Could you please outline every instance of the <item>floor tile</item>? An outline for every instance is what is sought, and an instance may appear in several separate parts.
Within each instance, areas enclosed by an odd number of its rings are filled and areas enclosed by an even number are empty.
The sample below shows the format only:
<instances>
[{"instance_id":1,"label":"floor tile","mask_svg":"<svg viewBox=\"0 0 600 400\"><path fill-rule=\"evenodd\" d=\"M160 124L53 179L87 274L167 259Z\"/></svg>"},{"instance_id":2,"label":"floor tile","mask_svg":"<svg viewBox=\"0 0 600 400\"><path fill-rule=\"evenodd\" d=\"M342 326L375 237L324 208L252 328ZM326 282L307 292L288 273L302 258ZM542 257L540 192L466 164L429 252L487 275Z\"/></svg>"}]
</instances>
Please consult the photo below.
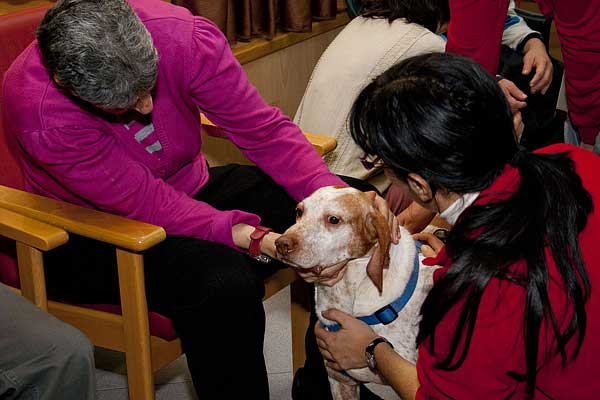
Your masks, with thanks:
<instances>
[{"instance_id":1,"label":"floor tile","mask_svg":"<svg viewBox=\"0 0 600 400\"><path fill-rule=\"evenodd\" d=\"M265 341L264 348L265 360L268 372L273 373L292 372L291 335L290 296L290 288L288 287L264 302L266 317Z\"/></svg>"},{"instance_id":2,"label":"floor tile","mask_svg":"<svg viewBox=\"0 0 600 400\"><path fill-rule=\"evenodd\" d=\"M286 372L284 373L279 373L269 374L269 380L270 400L291 400L291 389L293 376L291 372Z\"/></svg>"}]
</instances>

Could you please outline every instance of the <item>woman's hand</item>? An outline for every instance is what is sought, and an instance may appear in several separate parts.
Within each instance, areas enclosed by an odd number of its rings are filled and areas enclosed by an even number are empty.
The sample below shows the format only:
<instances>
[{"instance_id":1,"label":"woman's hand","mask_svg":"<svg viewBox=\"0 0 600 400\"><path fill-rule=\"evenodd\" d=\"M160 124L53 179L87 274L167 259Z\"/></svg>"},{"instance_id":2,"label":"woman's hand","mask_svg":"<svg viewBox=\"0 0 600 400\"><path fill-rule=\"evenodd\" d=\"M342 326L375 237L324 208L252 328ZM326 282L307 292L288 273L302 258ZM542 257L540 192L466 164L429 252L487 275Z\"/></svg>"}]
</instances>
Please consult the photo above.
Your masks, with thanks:
<instances>
[{"instance_id":1,"label":"woman's hand","mask_svg":"<svg viewBox=\"0 0 600 400\"><path fill-rule=\"evenodd\" d=\"M281 235L281 234L273 232L269 232L268 234L264 236L260 244L261 249L261 253L265 254L272 258L276 259L277 257L275 242Z\"/></svg>"},{"instance_id":2,"label":"woman's hand","mask_svg":"<svg viewBox=\"0 0 600 400\"><path fill-rule=\"evenodd\" d=\"M410 205L397 216L397 219L400 225L401 225L411 233L416 233L422 231L432 220L436 214L413 201Z\"/></svg>"},{"instance_id":3,"label":"woman's hand","mask_svg":"<svg viewBox=\"0 0 600 400\"><path fill-rule=\"evenodd\" d=\"M232 237L235 244L237 246L244 249L248 249L250 245L251 240L250 236L255 229L253 226L245 224L237 224L232 227ZM274 232L270 232L264 236L260 243L261 253L267 255L272 258L276 258L277 253L276 252L275 241L282 235Z\"/></svg>"},{"instance_id":4,"label":"woman's hand","mask_svg":"<svg viewBox=\"0 0 600 400\"><path fill-rule=\"evenodd\" d=\"M391 210L386 200L374 192L372 191L366 193L374 194L373 204L376 210L380 212L388 222L391 234L391 239L394 244L398 244L400 239L399 223L396 217Z\"/></svg>"},{"instance_id":5,"label":"woman's hand","mask_svg":"<svg viewBox=\"0 0 600 400\"><path fill-rule=\"evenodd\" d=\"M522 91L511 81L505 78L502 78L497 82L504 94L514 115L518 110L527 106L527 103L524 101L527 99L527 95Z\"/></svg>"},{"instance_id":6,"label":"woman's hand","mask_svg":"<svg viewBox=\"0 0 600 400\"><path fill-rule=\"evenodd\" d=\"M366 367L365 349L368 344L378 336L370 326L346 313L338 310L332 309L323 312L323 316L328 319L337 322L341 325L341 329L336 332L330 332L323 328L319 321L315 326L315 331L317 343L322 354L326 361L327 366L338 371Z\"/></svg>"},{"instance_id":7,"label":"woman's hand","mask_svg":"<svg viewBox=\"0 0 600 400\"><path fill-rule=\"evenodd\" d=\"M540 92L545 95L552 81L553 65L548 55L547 50L543 42L537 38L530 38L526 43L523 49L524 54L522 75L528 75L534 66L536 70L534 77L530 80L531 93L535 93Z\"/></svg>"},{"instance_id":8,"label":"woman's hand","mask_svg":"<svg viewBox=\"0 0 600 400\"><path fill-rule=\"evenodd\" d=\"M439 252L444 245L442 241L434 235L430 233L418 233L412 235L413 239L417 240L422 242L421 253L426 257L436 257Z\"/></svg>"}]
</instances>

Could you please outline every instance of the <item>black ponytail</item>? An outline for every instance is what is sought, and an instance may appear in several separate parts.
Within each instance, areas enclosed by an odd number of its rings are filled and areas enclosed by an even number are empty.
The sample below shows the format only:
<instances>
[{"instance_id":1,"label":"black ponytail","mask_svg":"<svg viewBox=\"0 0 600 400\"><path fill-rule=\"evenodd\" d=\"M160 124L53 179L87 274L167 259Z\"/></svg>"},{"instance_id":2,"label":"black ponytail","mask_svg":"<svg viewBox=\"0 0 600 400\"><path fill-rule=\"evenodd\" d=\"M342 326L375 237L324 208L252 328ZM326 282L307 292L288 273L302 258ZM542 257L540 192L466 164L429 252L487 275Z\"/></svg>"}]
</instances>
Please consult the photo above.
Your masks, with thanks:
<instances>
[{"instance_id":1,"label":"black ponytail","mask_svg":"<svg viewBox=\"0 0 600 400\"><path fill-rule=\"evenodd\" d=\"M432 54L412 58L387 71L364 90L355 104L350 121L352 136L366 152L379 155L398 178L403 180L410 171L419 174L432 186L456 193L478 192L488 187L507 165L517 168L520 181L515 193L495 194L484 204L472 206L465 210L448 236L445 249L454 263L435 284L423 305L418 344L429 338L430 351L435 348L435 329L448 311L459 302L463 304L449 351L437 367L446 370L458 369L467 356L484 290L492 278L508 280L527 290L523 323L526 375L513 377L527 382L528 394L532 394L535 386L541 324L546 320L556 340L552 355L559 353L564 365L577 355L584 338L587 319L584 306L590 295L590 283L578 243L578 237L593 207L591 196L584 188L573 163L567 154L532 154L516 145L510 110L502 93L491 76L475 63L461 57L444 54ZM551 306L548 291L549 280L545 249L549 249L563 282L565 294L571 307L572 315L567 327L562 329ZM523 259L527 266L526 273L520 274L508 268ZM573 354L567 354L566 345L576 335L577 344Z\"/></svg>"},{"instance_id":2,"label":"black ponytail","mask_svg":"<svg viewBox=\"0 0 600 400\"><path fill-rule=\"evenodd\" d=\"M528 393L532 393L535 385L541 323L544 319L548 322L556 339L556 351L560 354L563 366L567 363L566 344L577 333L577 346L571 357L575 358L584 339L587 320L584 305L590 294L590 281L583 262L578 242L578 234L585 226L587 218L593 207L590 195L584 188L571 160L564 154L531 154L524 151L516 154L511 162L518 168L521 182L516 192L507 199L468 208L448 236L446 248L453 265L434 286L422 308L423 317L417 343L422 343L426 337L434 337L435 328L450 308L464 298L464 304L449 353L439 365L441 369L452 370L458 368L466 357L483 291L491 278L506 279L522 286L527 292L523 323L524 341L527 368L525 377L516 377L527 381ZM548 296L548 272L544 247L549 247L565 288L565 292L573 308L573 315L566 329L560 330ZM527 276L517 276L507 268L520 259L524 259L527 265ZM463 352L456 357L460 347ZM484 227L484 233L477 234Z\"/></svg>"}]
</instances>

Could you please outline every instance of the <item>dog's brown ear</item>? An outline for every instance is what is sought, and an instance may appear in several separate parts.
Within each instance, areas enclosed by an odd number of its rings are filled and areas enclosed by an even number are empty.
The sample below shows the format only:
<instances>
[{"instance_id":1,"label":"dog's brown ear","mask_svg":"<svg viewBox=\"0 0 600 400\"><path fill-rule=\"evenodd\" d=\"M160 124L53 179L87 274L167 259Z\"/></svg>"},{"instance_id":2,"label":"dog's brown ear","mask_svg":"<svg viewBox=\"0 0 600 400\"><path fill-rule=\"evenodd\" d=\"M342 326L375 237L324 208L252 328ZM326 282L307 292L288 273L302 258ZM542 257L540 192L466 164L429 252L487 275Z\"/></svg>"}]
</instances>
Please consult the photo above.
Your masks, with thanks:
<instances>
[{"instance_id":1,"label":"dog's brown ear","mask_svg":"<svg viewBox=\"0 0 600 400\"><path fill-rule=\"evenodd\" d=\"M372 210L367 217L367 224L368 230L372 232L374 238L377 238L378 245L375 249L367 266L367 274L378 289L379 293L382 294L383 284L383 269L388 268L390 263L389 252L391 244L391 235L388 223L385 219L382 214L375 210Z\"/></svg>"}]
</instances>

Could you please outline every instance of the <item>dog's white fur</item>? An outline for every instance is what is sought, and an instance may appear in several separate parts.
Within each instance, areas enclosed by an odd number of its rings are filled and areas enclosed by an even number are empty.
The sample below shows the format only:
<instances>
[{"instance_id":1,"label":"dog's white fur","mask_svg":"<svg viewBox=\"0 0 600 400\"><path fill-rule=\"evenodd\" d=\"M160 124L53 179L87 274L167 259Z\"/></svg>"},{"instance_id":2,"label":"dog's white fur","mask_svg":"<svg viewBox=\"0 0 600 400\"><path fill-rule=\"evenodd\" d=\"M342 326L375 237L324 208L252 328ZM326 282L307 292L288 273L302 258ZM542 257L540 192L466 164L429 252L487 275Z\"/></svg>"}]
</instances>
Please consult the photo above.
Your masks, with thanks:
<instances>
[{"instance_id":1,"label":"dog's white fur","mask_svg":"<svg viewBox=\"0 0 600 400\"><path fill-rule=\"evenodd\" d=\"M375 230L372 226L380 214L373 208L373 197L352 188L325 187L318 190L297 206L303 212L295 224L287 230L277 242L279 257L286 262L298 268L326 267L350 259L343 278L333 286L315 285L316 311L321 322L326 325L334 323L321 316L324 310L335 308L358 317L368 315L397 299L403 292L414 266L416 247L411 235L401 227L401 240L398 245L391 244L389 251L389 268L383 270L383 289L381 293L367 273L367 264L378 248L377 241L381 242L382 222L389 236L389 228L381 216L378 222L380 226ZM419 253L419 277L414 293L395 321L388 325L379 324L372 326L376 333L390 340L399 354L412 363L416 362L416 337L420 315L420 307L432 285L432 275L435 268L421 265L422 257ZM334 399L359 399L357 381L383 383L380 377L367 368L346 371L354 380L329 370L331 388ZM331 223L332 216L340 221L336 224Z\"/></svg>"}]
</instances>

